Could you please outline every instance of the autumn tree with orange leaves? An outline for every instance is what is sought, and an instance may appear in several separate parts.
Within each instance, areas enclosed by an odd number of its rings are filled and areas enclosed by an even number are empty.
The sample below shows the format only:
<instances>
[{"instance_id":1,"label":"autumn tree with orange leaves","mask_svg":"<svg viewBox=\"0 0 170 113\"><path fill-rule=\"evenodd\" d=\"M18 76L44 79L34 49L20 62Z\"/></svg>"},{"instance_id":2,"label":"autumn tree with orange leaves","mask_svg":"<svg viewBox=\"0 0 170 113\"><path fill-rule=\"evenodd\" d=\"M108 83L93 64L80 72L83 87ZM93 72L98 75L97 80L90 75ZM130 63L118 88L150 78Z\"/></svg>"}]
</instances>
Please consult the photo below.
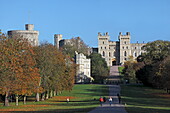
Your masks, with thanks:
<instances>
[{"instance_id":1,"label":"autumn tree with orange leaves","mask_svg":"<svg viewBox=\"0 0 170 113\"><path fill-rule=\"evenodd\" d=\"M34 66L36 66L36 62L33 56L34 54L32 47L26 39L17 38L15 39L9 39L4 35L0 35L0 93L4 95L5 95L5 100L4 104L5 106L9 106L9 103L8 99L9 95L14 94L16 95L16 105L18 105L18 95L29 95L33 93L34 92L38 92L40 88L39 83L40 85L40 80L39 69Z\"/></svg>"},{"instance_id":2,"label":"autumn tree with orange leaves","mask_svg":"<svg viewBox=\"0 0 170 113\"><path fill-rule=\"evenodd\" d=\"M35 47L34 50L36 52L36 56L35 57L37 62L37 66L40 70L41 80L41 86L43 87L44 91L41 96L43 98L40 100L48 99L48 98L56 95L56 93L60 92L67 89L71 89L72 88L74 83L74 79L75 73L72 72L74 72L74 68L72 65L74 62L73 63L70 59L71 65L69 65L70 66L68 70L68 58L61 53L63 52L60 51L54 46L50 44L46 43L43 43L45 44L41 44L39 47ZM68 83L69 85L69 86L67 85ZM73 70L71 70L72 68Z\"/></svg>"}]
</instances>

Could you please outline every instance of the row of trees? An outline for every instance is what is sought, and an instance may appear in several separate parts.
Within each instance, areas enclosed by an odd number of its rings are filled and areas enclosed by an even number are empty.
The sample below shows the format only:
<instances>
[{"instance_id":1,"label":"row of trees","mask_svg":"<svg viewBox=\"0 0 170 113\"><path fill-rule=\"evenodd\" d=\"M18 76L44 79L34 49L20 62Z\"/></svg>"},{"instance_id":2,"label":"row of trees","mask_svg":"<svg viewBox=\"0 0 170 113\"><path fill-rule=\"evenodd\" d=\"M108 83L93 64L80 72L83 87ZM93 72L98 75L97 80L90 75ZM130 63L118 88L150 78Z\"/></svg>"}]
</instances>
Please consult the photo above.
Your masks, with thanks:
<instances>
[{"instance_id":1,"label":"row of trees","mask_svg":"<svg viewBox=\"0 0 170 113\"><path fill-rule=\"evenodd\" d=\"M167 93L170 88L170 72L169 74L170 68L170 42L168 41L167 41L158 40L153 42L147 43L144 47L143 45L143 49L145 52L137 58L137 62L131 60L125 63L125 67L124 72L126 78L131 80L135 80L136 81L137 79L141 81L146 85L155 87L167 89Z\"/></svg>"},{"instance_id":2,"label":"row of trees","mask_svg":"<svg viewBox=\"0 0 170 113\"><path fill-rule=\"evenodd\" d=\"M34 93L36 94L36 101L40 101L40 93L41 95L41 100L48 99L50 97L51 97L57 93L62 91L65 90L71 90L74 84L74 78L76 66L72 59L68 56L67 55L63 55L62 52L58 51L53 45L46 43L41 45L37 47L32 47L29 42L25 39L21 38L10 39L6 38L6 36L1 34L0 37L0 94L5 95L5 100L4 104L5 106L9 106L9 98L7 98L11 95L15 95L16 103L17 106L18 104L18 96L23 96L25 101L26 100L26 96L28 96Z\"/></svg>"}]
</instances>

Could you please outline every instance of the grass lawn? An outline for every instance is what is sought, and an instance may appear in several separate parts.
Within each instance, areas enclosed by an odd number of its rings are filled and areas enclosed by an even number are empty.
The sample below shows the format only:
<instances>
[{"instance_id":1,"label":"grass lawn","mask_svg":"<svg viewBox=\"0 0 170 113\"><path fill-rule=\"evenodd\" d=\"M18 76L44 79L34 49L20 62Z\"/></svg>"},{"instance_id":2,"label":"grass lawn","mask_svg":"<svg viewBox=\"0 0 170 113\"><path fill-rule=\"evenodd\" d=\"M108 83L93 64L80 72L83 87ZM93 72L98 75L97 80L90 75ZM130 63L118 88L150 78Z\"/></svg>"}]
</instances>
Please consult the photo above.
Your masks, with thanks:
<instances>
[{"instance_id":1,"label":"grass lawn","mask_svg":"<svg viewBox=\"0 0 170 113\"><path fill-rule=\"evenodd\" d=\"M123 101L123 103L126 103L126 109L128 113L170 113L170 94L166 94L165 91L156 89L153 89L148 87L133 85L122 85L121 88L122 88L121 93Z\"/></svg>"},{"instance_id":2,"label":"grass lawn","mask_svg":"<svg viewBox=\"0 0 170 113\"><path fill-rule=\"evenodd\" d=\"M118 69L121 76L123 74L121 74L123 71L124 67L118 67Z\"/></svg>"},{"instance_id":3,"label":"grass lawn","mask_svg":"<svg viewBox=\"0 0 170 113\"><path fill-rule=\"evenodd\" d=\"M45 101L35 102L27 102L27 105L23 105L21 101L18 106L13 105L16 103L10 103L10 106L8 107L4 107L2 102L0 106L0 111L8 111L5 113L12 111L18 111L22 112L27 111L33 112L37 111L42 112L48 112L67 113L86 113L91 110L98 106L99 106L98 98L101 96L108 96L108 86L104 85L85 84L78 84L77 86L76 84L71 92L66 91L61 94L62 95L57 96ZM66 98L68 97L70 98L70 102L68 103L66 102ZM96 100L93 99L96 98Z\"/></svg>"}]
</instances>

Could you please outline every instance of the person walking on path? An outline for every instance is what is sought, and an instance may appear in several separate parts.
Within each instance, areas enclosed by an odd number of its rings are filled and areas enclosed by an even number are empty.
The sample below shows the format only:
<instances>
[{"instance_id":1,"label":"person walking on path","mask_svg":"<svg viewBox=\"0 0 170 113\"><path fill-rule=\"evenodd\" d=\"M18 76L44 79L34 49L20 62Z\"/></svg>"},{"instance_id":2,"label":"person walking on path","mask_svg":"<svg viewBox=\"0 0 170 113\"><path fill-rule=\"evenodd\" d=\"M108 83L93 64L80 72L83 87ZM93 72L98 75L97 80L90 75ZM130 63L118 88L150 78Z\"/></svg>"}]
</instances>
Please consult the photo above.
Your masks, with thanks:
<instances>
[{"instance_id":1,"label":"person walking on path","mask_svg":"<svg viewBox=\"0 0 170 113\"><path fill-rule=\"evenodd\" d=\"M103 101L106 102L106 97L103 97Z\"/></svg>"},{"instance_id":2,"label":"person walking on path","mask_svg":"<svg viewBox=\"0 0 170 113\"><path fill-rule=\"evenodd\" d=\"M66 100L68 104L70 100L69 99L68 97Z\"/></svg>"},{"instance_id":3,"label":"person walking on path","mask_svg":"<svg viewBox=\"0 0 170 113\"><path fill-rule=\"evenodd\" d=\"M121 102L121 98L120 94L117 94L118 99L119 101L119 105Z\"/></svg>"},{"instance_id":4,"label":"person walking on path","mask_svg":"<svg viewBox=\"0 0 170 113\"><path fill-rule=\"evenodd\" d=\"M109 101L110 107L112 103L112 98L110 96Z\"/></svg>"},{"instance_id":5,"label":"person walking on path","mask_svg":"<svg viewBox=\"0 0 170 113\"><path fill-rule=\"evenodd\" d=\"M102 97L101 96L99 100L100 102L101 107L103 103L103 101L104 101Z\"/></svg>"}]
</instances>

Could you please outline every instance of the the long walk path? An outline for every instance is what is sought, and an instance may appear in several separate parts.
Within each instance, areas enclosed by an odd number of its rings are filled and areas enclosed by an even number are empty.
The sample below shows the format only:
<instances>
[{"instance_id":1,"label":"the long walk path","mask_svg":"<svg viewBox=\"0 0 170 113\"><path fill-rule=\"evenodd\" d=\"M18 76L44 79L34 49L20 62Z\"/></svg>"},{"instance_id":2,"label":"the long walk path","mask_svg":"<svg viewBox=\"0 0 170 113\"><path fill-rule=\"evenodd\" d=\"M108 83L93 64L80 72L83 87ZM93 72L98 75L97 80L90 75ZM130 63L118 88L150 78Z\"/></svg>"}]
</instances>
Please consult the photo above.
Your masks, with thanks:
<instances>
[{"instance_id":1,"label":"the long walk path","mask_svg":"<svg viewBox=\"0 0 170 113\"><path fill-rule=\"evenodd\" d=\"M123 104L119 104L118 98L117 95L118 94L120 93L120 86L118 85L109 85L109 96L112 97L113 101L112 105L110 106L109 102L108 101L103 104L103 106L100 106L89 112L87 113L127 113L125 109ZM112 68L111 66L110 73L110 77L114 78L115 75L117 80L117 76L119 75L118 69L118 66L113 66Z\"/></svg>"}]
</instances>

